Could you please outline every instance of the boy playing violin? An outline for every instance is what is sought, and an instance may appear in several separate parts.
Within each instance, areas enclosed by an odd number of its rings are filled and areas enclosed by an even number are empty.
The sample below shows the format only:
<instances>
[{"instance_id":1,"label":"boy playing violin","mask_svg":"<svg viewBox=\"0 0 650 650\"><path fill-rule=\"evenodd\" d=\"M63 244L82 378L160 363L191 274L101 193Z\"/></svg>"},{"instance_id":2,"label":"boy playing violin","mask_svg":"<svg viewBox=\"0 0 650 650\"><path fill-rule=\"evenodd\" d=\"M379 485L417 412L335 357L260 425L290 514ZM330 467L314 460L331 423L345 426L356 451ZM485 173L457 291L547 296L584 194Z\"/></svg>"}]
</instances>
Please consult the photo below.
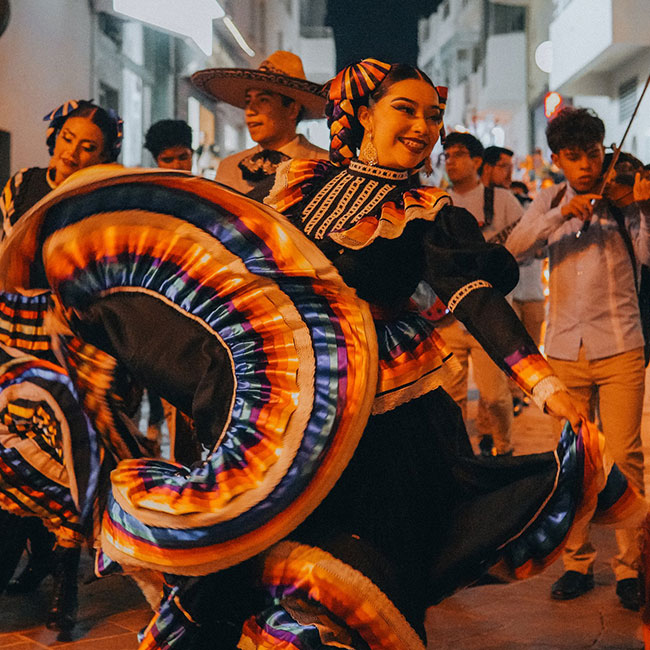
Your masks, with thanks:
<instances>
[{"instance_id":1,"label":"boy playing violin","mask_svg":"<svg viewBox=\"0 0 650 650\"><path fill-rule=\"evenodd\" d=\"M601 427L612 455L631 483L643 494L643 457L641 439L641 421L645 379L644 342L636 293L635 276L631 254L633 249L636 265L650 264L650 181L636 175L633 193L634 201L626 206L614 206L597 191L603 174L604 148L604 124L592 110L567 106L547 126L546 134L553 161L564 173L567 182L540 191L505 244L519 262L525 260L541 247L548 247L550 278L550 298L545 347L549 362L575 399L583 404L585 409L597 407ZM586 522L582 527L574 525L563 554L565 573L552 587L551 596L558 601L577 598L594 587L593 566L596 553L589 540L589 528ZM617 582L616 592L623 607L637 611L640 606L641 596L638 577L640 557L640 529L624 529L615 531L619 552L611 562ZM623 227L632 250L625 244Z\"/></svg>"}]
</instances>

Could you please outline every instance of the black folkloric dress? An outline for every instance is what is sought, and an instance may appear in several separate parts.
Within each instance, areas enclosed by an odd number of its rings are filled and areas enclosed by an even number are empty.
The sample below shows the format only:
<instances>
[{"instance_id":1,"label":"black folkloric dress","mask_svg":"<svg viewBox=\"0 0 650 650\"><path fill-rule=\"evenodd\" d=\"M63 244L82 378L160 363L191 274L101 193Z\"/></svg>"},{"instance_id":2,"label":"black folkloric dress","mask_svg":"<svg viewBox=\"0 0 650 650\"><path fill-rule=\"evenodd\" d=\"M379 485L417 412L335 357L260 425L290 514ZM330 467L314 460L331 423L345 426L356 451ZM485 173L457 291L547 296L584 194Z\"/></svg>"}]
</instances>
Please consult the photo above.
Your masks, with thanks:
<instances>
[{"instance_id":1,"label":"black folkloric dress","mask_svg":"<svg viewBox=\"0 0 650 650\"><path fill-rule=\"evenodd\" d=\"M451 207L447 195L436 188L414 188L405 173L353 163L344 171L323 161L290 161L279 173L268 209L218 184L177 172L88 169L69 181L16 232L0 255L0 276L8 287L50 287L56 299L56 317L74 332L79 343L102 352L105 363L92 365L94 355L85 355L86 372L72 374L85 403L102 404L102 396L89 400L122 368L192 418L208 455L194 467L153 459L123 460L113 472L102 525L100 566L116 562L165 571L168 583L159 609L143 635L141 649L233 647L246 617L238 647L423 649L423 610L497 564L520 578L544 568L562 543L573 520L597 503L610 519L642 511L644 506L617 470L601 459L597 433L589 428L577 437L567 428L557 452L489 461L474 457L458 410L440 386L453 361L433 325L408 304L417 282L425 280L497 361L527 392L551 380L550 370L503 297L517 282L517 265L504 248L486 244L469 212ZM40 254L40 273L30 273L27 262ZM91 413L101 425L105 408Z\"/></svg>"}]
</instances>

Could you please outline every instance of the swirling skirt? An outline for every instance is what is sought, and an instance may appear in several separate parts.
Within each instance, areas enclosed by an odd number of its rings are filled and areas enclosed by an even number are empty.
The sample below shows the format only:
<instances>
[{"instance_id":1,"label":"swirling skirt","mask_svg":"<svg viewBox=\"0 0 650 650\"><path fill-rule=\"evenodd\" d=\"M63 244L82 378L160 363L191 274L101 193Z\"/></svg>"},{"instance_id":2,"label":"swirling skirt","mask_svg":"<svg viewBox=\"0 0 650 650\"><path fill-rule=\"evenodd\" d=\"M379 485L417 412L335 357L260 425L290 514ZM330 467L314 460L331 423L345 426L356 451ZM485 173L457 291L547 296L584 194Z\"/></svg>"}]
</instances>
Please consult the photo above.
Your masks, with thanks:
<instances>
[{"instance_id":1,"label":"swirling skirt","mask_svg":"<svg viewBox=\"0 0 650 650\"><path fill-rule=\"evenodd\" d=\"M332 643L358 648L421 648L423 610L499 562L513 573L524 575L544 566L562 542L577 512L594 507L599 492L610 490L609 504L624 504L625 514L636 513L644 506L602 456L597 433L583 439L566 430L559 452L489 463L473 457L458 411L440 388L369 418L378 385L376 335L370 312L315 247L280 215L216 184L179 173L89 171L64 184L18 225L0 257L0 274L10 289L28 285L40 276L26 265L42 249L41 287L53 290L60 320L77 335L192 418L207 455L192 467L156 460L123 460L114 472L102 529L102 548L113 560L166 571L169 583L160 608L144 636L141 648L185 648L213 622L238 628L249 614L260 613L246 622L240 647L317 648ZM261 582L269 597L265 607L260 600L264 592L251 587Z\"/></svg>"}]
</instances>

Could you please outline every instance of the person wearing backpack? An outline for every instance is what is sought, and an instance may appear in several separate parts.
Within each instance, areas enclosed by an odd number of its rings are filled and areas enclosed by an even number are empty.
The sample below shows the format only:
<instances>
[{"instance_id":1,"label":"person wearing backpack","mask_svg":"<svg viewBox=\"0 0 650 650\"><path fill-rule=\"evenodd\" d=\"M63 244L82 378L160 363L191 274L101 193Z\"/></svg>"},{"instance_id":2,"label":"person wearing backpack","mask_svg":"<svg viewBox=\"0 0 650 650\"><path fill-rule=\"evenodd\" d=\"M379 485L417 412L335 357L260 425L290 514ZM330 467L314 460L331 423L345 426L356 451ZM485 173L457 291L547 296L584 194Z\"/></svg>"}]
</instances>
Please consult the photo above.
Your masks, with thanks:
<instances>
[{"instance_id":1,"label":"person wearing backpack","mask_svg":"<svg viewBox=\"0 0 650 650\"><path fill-rule=\"evenodd\" d=\"M607 445L617 464L640 493L644 492L641 429L645 374L644 343L636 285L639 268L633 268L623 229L633 250L636 266L650 263L650 181L637 176L633 192L634 201L621 211L620 221L606 199L596 192L602 179L604 154L604 123L592 110L567 106L548 124L546 134L553 161L564 173L567 183L540 191L506 242L506 246L518 261L525 260L543 245L549 247L550 301L545 346L548 361L576 400L597 409ZM563 554L565 573L552 587L551 596L558 601L577 598L594 587L593 566L596 552L589 539L588 517L573 527ZM623 607L637 611L642 600L638 577L640 560L640 529L618 529L616 535L619 551L611 563L617 581L616 592ZM563 190L563 194L556 208L550 205Z\"/></svg>"},{"instance_id":2,"label":"person wearing backpack","mask_svg":"<svg viewBox=\"0 0 650 650\"><path fill-rule=\"evenodd\" d=\"M472 359L474 377L479 393L479 406L477 425L480 437L479 447L481 455L488 457L512 454L511 433L513 418L513 402L507 377L496 365L465 327L451 315L447 313L439 322L439 331L460 363L462 370L445 388L461 408L466 420L469 357ZM445 138L444 153L447 175L454 186L448 191L455 206L467 209L477 221L487 242L498 237L521 217L523 209L512 193L502 187L487 187L480 181L479 170L483 164L484 149L480 141L469 133L452 132Z\"/></svg>"}]
</instances>

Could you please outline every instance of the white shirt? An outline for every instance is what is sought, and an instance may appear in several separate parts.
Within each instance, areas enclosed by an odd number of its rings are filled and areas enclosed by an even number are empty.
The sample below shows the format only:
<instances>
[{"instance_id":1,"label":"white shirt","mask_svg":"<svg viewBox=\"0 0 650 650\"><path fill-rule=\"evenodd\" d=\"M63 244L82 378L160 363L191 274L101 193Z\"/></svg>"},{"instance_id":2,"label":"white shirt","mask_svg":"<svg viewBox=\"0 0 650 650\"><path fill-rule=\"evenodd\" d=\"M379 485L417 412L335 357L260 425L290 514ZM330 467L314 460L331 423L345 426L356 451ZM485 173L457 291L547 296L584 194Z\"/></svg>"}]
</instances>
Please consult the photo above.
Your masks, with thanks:
<instances>
[{"instance_id":1,"label":"white shirt","mask_svg":"<svg viewBox=\"0 0 650 650\"><path fill-rule=\"evenodd\" d=\"M494 187L494 214L492 223L482 227L482 232L486 240L490 240L494 236L521 218L523 209L520 203L510 191L499 187ZM485 222L484 209L484 195L485 187L480 181L477 186L468 192L464 193L459 193L451 189L449 193L455 206L467 209L477 220L480 226Z\"/></svg>"},{"instance_id":2,"label":"white shirt","mask_svg":"<svg viewBox=\"0 0 650 650\"><path fill-rule=\"evenodd\" d=\"M243 193L247 193L253 189L254 185L244 180L241 171L238 166L241 160L263 150L262 146L258 144L253 147L226 157L220 163L216 175L215 180ZM293 140L279 148L278 150L291 158L322 159L327 159L329 155L327 151L310 143L303 135L299 134Z\"/></svg>"},{"instance_id":3,"label":"white shirt","mask_svg":"<svg viewBox=\"0 0 650 650\"><path fill-rule=\"evenodd\" d=\"M642 347L644 343L631 261L615 220L603 202L597 203L588 231L576 237L583 224L580 219L562 217L561 208L575 196L575 191L569 186L558 207L550 209L550 205L559 188L555 186L540 191L508 238L506 246L519 261L527 259L538 249L547 245L549 253L550 291L550 304L544 350L549 356L564 360L577 360L580 346L584 346L587 360L600 359ZM638 263L650 264L650 216L633 204L622 211Z\"/></svg>"}]
</instances>

